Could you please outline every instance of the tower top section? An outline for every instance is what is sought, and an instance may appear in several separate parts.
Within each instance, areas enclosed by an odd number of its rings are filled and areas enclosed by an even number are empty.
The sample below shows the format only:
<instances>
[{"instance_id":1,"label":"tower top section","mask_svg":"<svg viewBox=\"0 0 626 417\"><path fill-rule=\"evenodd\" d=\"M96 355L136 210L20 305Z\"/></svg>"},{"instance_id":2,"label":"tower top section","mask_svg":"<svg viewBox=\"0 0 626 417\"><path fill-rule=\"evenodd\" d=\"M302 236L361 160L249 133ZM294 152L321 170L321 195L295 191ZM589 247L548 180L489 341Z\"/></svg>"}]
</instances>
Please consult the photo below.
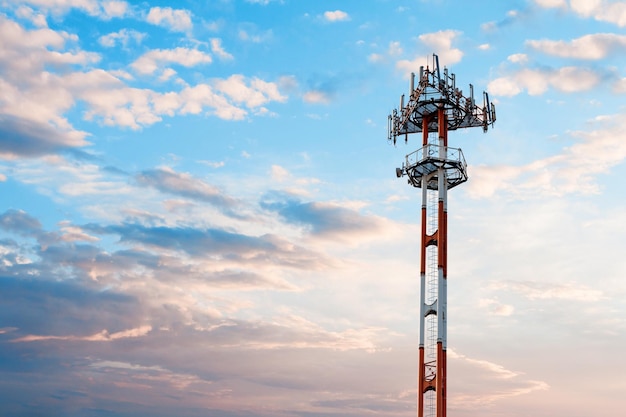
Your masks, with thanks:
<instances>
[{"instance_id":1,"label":"tower top section","mask_svg":"<svg viewBox=\"0 0 626 417\"><path fill-rule=\"evenodd\" d=\"M388 117L388 140L395 144L398 136L404 136L407 143L409 134L421 132L427 127L429 132L437 132L439 128L438 114L441 108L445 115L446 130L455 130L460 128L481 127L486 132L489 126L494 124L496 117L495 105L490 102L487 92L483 92L482 105L477 105L475 98L472 84L469 85L469 95L465 95L456 85L455 73L449 73L446 67L440 70L438 56L433 53L432 70L429 66L420 68L416 84L416 75L412 73L410 79L410 91L406 106L404 93L400 99L400 107L394 110Z\"/></svg>"}]
</instances>

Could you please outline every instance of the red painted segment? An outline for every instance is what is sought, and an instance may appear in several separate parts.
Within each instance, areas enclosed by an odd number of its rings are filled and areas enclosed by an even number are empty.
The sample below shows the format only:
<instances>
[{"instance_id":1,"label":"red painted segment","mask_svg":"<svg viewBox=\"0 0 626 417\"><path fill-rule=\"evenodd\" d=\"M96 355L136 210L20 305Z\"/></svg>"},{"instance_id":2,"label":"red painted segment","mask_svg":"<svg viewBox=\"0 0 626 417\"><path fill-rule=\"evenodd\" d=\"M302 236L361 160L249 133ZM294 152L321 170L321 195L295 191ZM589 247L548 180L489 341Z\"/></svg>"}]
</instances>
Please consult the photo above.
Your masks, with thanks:
<instances>
[{"instance_id":1,"label":"red painted segment","mask_svg":"<svg viewBox=\"0 0 626 417\"><path fill-rule=\"evenodd\" d=\"M437 394L437 417L445 417L445 392L444 388L445 374L445 369L443 365L444 361L444 356L445 354L442 346L442 342L438 342L437 345L437 378L436 376L437 384L436 390Z\"/></svg>"}]
</instances>

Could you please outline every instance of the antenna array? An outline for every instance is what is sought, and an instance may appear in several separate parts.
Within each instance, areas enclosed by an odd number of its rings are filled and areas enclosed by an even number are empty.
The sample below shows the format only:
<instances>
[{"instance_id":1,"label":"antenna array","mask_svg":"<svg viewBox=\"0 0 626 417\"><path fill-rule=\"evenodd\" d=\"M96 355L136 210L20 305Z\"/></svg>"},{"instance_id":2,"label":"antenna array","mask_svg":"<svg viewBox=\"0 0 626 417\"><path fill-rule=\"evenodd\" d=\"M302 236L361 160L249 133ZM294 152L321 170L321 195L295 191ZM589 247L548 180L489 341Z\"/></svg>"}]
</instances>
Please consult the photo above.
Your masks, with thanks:
<instances>
[{"instance_id":1,"label":"antenna array","mask_svg":"<svg viewBox=\"0 0 626 417\"><path fill-rule=\"evenodd\" d=\"M469 97L464 96L462 91L456 87L455 73L448 73L448 69L444 67L443 74L440 70L438 55L433 55L433 69L420 67L418 82L415 87L415 74L411 72L409 99L405 106L404 102L405 96L401 96L399 108L393 110L392 114L388 116L388 140L395 144L398 136L404 136L407 143L409 134L423 132L423 121L425 116L436 114L439 109L443 109L446 117L448 131L455 130L460 128L481 127L486 132L489 125L493 125L496 119L496 112L495 105L491 103L487 92L483 92L483 99L482 106L477 105L474 96L473 85L469 85L470 92ZM434 132L438 131L438 122L437 118L431 118L428 124L428 132Z\"/></svg>"}]
</instances>

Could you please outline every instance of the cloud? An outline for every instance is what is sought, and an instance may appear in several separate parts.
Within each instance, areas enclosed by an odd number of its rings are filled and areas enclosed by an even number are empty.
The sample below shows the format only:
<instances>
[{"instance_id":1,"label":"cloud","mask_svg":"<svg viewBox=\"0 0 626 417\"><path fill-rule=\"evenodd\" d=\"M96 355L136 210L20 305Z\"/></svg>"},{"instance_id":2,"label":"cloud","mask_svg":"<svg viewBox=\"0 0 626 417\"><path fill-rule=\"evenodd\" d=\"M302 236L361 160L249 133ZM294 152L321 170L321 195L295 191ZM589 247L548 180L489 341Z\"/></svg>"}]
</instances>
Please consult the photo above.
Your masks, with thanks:
<instances>
[{"instance_id":1,"label":"cloud","mask_svg":"<svg viewBox=\"0 0 626 417\"><path fill-rule=\"evenodd\" d=\"M380 236L385 226L383 219L375 216L365 216L352 209L343 207L336 203L305 202L281 193L269 193L264 196L260 204L263 209L277 213L283 219L291 224L303 226L312 235L321 238L356 242L374 236Z\"/></svg>"},{"instance_id":2,"label":"cloud","mask_svg":"<svg viewBox=\"0 0 626 417\"><path fill-rule=\"evenodd\" d=\"M186 254L193 257L210 257L214 260L220 259L224 263L246 265L271 265L312 270L323 269L333 263L321 254L313 252L275 235L265 234L258 236L249 235L215 228L197 228L185 226L178 227L158 226L148 226L132 223L126 223L106 226L91 224L82 226L83 230L96 234L119 235L121 243L141 246L149 250L156 250L165 254L170 253Z\"/></svg>"},{"instance_id":3,"label":"cloud","mask_svg":"<svg viewBox=\"0 0 626 417\"><path fill-rule=\"evenodd\" d=\"M199 160L197 162L203 165L208 166L212 168L220 168L225 166L225 162L223 161L215 161Z\"/></svg>"},{"instance_id":4,"label":"cloud","mask_svg":"<svg viewBox=\"0 0 626 417\"><path fill-rule=\"evenodd\" d=\"M603 118L595 122L596 130L571 132L571 136L579 142L563 149L561 153L520 166L471 166L472 178L468 185L468 191L471 196L478 198L491 196L498 192L503 192L523 199L550 196L562 196L568 194L580 194L587 195L599 193L599 187L594 181L596 176L606 172L626 159L626 115L621 114Z\"/></svg>"},{"instance_id":5,"label":"cloud","mask_svg":"<svg viewBox=\"0 0 626 417\"><path fill-rule=\"evenodd\" d=\"M248 80L240 75L234 75L224 80L213 80L213 86L208 84L198 84L194 86L185 86L182 90L159 93L151 90L126 87L108 88L94 85L79 96L89 105L85 115L88 120L99 118L106 125L115 125L129 127L135 129L161 121L163 115L172 116L176 114L199 114L205 112L226 120L243 120L249 112L236 105L241 104L255 111L272 101L285 102L286 97L281 95L276 84L255 78Z\"/></svg>"},{"instance_id":6,"label":"cloud","mask_svg":"<svg viewBox=\"0 0 626 417\"><path fill-rule=\"evenodd\" d=\"M523 396L550 389L549 383L527 377L519 372L512 371L499 364L486 360L473 358L458 353L454 350L448 349L447 354L449 366L455 369L459 378L455 382L458 388L448 399L449 407L453 408L473 409L477 410L492 406L497 402L513 397Z\"/></svg>"},{"instance_id":7,"label":"cloud","mask_svg":"<svg viewBox=\"0 0 626 417\"><path fill-rule=\"evenodd\" d=\"M270 41L273 37L273 31L269 29L261 31L255 24L249 23L240 23L237 34L239 40L246 42L259 43L264 43Z\"/></svg>"},{"instance_id":8,"label":"cloud","mask_svg":"<svg viewBox=\"0 0 626 417\"><path fill-rule=\"evenodd\" d=\"M176 172L170 168L164 167L157 169L143 171L135 176L135 180L139 185L152 187L167 193L209 203L228 213L237 205L237 201L226 195L216 187L187 173L180 173Z\"/></svg>"},{"instance_id":9,"label":"cloud","mask_svg":"<svg viewBox=\"0 0 626 417\"><path fill-rule=\"evenodd\" d=\"M308 103L319 104L327 104L331 102L331 98L329 93L322 91L316 90L312 90L304 93L302 98L304 102Z\"/></svg>"},{"instance_id":10,"label":"cloud","mask_svg":"<svg viewBox=\"0 0 626 417\"><path fill-rule=\"evenodd\" d=\"M197 114L207 111L223 119L238 120L245 118L248 112L234 104L227 97L207 84L185 86L182 90L159 93L149 89L132 88L111 73L100 69L93 69L86 72L74 71L58 74L48 73L43 77L45 65L82 65L96 61L97 55L80 51L69 53L56 52L52 49L65 47L67 36L47 29L26 31L13 22L5 21L0 17L0 28L5 27L5 48L0 54L0 68L4 68L0 81L0 88L3 92L3 101L0 105L0 117L5 113L0 147L5 157L37 156L71 147L86 146L86 133L73 129L63 114L81 101L85 104L84 119L99 121L106 125L129 127L135 129L159 122L163 115L186 114ZM254 78L248 80L239 74L226 79L213 82L234 100L241 101L257 114L262 114L265 105L271 101L283 102L287 99L278 90L277 84ZM146 53L133 64L140 71L151 73L164 62L188 66L210 62L210 56L200 51L183 48L170 50L157 50ZM170 77L174 74L167 68L160 77ZM29 59L31 55L39 56L38 60Z\"/></svg>"},{"instance_id":11,"label":"cloud","mask_svg":"<svg viewBox=\"0 0 626 417\"><path fill-rule=\"evenodd\" d=\"M191 49L179 47L171 50L164 50L158 49L149 51L137 59L131 66L134 70L141 74L152 74L158 69L162 68L162 64L174 63L186 67L191 67L200 64L212 63L212 59L210 55L195 49Z\"/></svg>"},{"instance_id":12,"label":"cloud","mask_svg":"<svg viewBox=\"0 0 626 417\"><path fill-rule=\"evenodd\" d=\"M14 343L56 340L67 341L85 341L92 342L113 341L126 338L134 338L144 336L152 330L151 326L148 325L113 333L109 333L106 329L93 335L85 336L62 336L40 335L28 335L10 340Z\"/></svg>"},{"instance_id":13,"label":"cloud","mask_svg":"<svg viewBox=\"0 0 626 417\"><path fill-rule=\"evenodd\" d=\"M429 58L432 53L438 55L441 66L449 66L454 64L460 62L463 56L463 52L459 49L452 46L456 38L461 35L461 32L453 30L444 30L436 32L421 34L418 38L423 47L422 50L428 50L429 52L422 56L418 56L411 60L399 60L396 64L396 68L400 69L406 74L414 72L421 66L427 66L429 62Z\"/></svg>"},{"instance_id":14,"label":"cloud","mask_svg":"<svg viewBox=\"0 0 626 417\"><path fill-rule=\"evenodd\" d=\"M104 0L100 1L96 0L23 0L23 2L35 6L48 13L58 16L66 14L73 9L76 9L86 13L91 16L94 16L104 20L109 20L112 18L119 18L125 16L130 7L126 1L118 0Z\"/></svg>"},{"instance_id":15,"label":"cloud","mask_svg":"<svg viewBox=\"0 0 626 417\"><path fill-rule=\"evenodd\" d=\"M191 19L191 12L184 9L173 9L170 7L152 7L147 15L146 20L149 23L167 28L172 31L177 32L187 32L191 30L193 26Z\"/></svg>"},{"instance_id":16,"label":"cloud","mask_svg":"<svg viewBox=\"0 0 626 417\"><path fill-rule=\"evenodd\" d=\"M513 63L517 63L522 64L526 63L528 61L528 57L526 54L520 53L516 53L518 54L513 54L507 57L507 60Z\"/></svg>"},{"instance_id":17,"label":"cloud","mask_svg":"<svg viewBox=\"0 0 626 417\"><path fill-rule=\"evenodd\" d=\"M48 27L46 18L44 14L35 12L31 7L21 5L15 12L17 17L31 21L35 26L40 27Z\"/></svg>"},{"instance_id":18,"label":"cloud","mask_svg":"<svg viewBox=\"0 0 626 417\"><path fill-rule=\"evenodd\" d=\"M547 8L563 8L567 7L567 0L535 0L535 3L542 7Z\"/></svg>"},{"instance_id":19,"label":"cloud","mask_svg":"<svg viewBox=\"0 0 626 417\"><path fill-rule=\"evenodd\" d=\"M481 25L481 29L488 32L492 32L510 25L518 21L527 15L522 11L513 9L507 11L505 17L498 21L490 21L485 23Z\"/></svg>"},{"instance_id":20,"label":"cloud","mask_svg":"<svg viewBox=\"0 0 626 417\"><path fill-rule=\"evenodd\" d=\"M446 65L452 65L461 61L463 54L461 50L452 47L452 42L462 33L452 30L446 30L433 33L421 34L418 39L426 46L432 49L434 53L438 55L441 62L446 63Z\"/></svg>"},{"instance_id":21,"label":"cloud","mask_svg":"<svg viewBox=\"0 0 626 417\"><path fill-rule=\"evenodd\" d=\"M482 308L488 309L491 314L498 316L505 316L503 317L511 316L515 310L513 306L511 305L501 303L497 300L493 299L479 299L478 306Z\"/></svg>"},{"instance_id":22,"label":"cloud","mask_svg":"<svg viewBox=\"0 0 626 417\"><path fill-rule=\"evenodd\" d=\"M345 12L340 10L336 10L334 11L328 11L324 12L324 19L327 21L332 22L345 21L350 20L350 16Z\"/></svg>"},{"instance_id":23,"label":"cloud","mask_svg":"<svg viewBox=\"0 0 626 417\"><path fill-rule=\"evenodd\" d=\"M132 29L122 29L117 32L113 32L106 35L101 36L98 41L102 46L107 47L114 47L118 43L125 47L126 47L132 39L136 44L140 44L147 34L141 33Z\"/></svg>"},{"instance_id":24,"label":"cloud","mask_svg":"<svg viewBox=\"0 0 626 417\"><path fill-rule=\"evenodd\" d=\"M623 1L605 0L568 0L540 0L535 0L535 4L544 8L559 8L565 10L570 10L576 14L584 18L592 18L596 20L612 23L620 27L626 26L626 5Z\"/></svg>"},{"instance_id":25,"label":"cloud","mask_svg":"<svg viewBox=\"0 0 626 417\"><path fill-rule=\"evenodd\" d=\"M337 98L339 93L352 89L361 87L362 78L361 74L341 73L331 73L327 74L314 74L307 80L306 87L301 87L302 100L307 103L320 104L328 104Z\"/></svg>"},{"instance_id":26,"label":"cloud","mask_svg":"<svg viewBox=\"0 0 626 417\"><path fill-rule=\"evenodd\" d=\"M129 8L129 4L125 1L115 0L104 0L101 4L104 14L107 18L117 17L121 17L125 16Z\"/></svg>"},{"instance_id":27,"label":"cloud","mask_svg":"<svg viewBox=\"0 0 626 417\"><path fill-rule=\"evenodd\" d=\"M585 302L592 303L601 301L604 297L602 291L578 284L574 283L555 284L542 282L530 281L521 282L519 281L505 281L495 283L490 286L493 289L515 292L531 300L548 300L553 299Z\"/></svg>"},{"instance_id":28,"label":"cloud","mask_svg":"<svg viewBox=\"0 0 626 417\"><path fill-rule=\"evenodd\" d=\"M626 36L622 35L607 33L598 33L581 36L568 42L564 41L540 40L531 40L526 42L528 46L549 55L565 58L570 58L590 60L598 60L606 58L610 54L623 52L626 51Z\"/></svg>"},{"instance_id":29,"label":"cloud","mask_svg":"<svg viewBox=\"0 0 626 417\"><path fill-rule=\"evenodd\" d=\"M101 57L97 54L78 50L63 52L68 43L75 42L75 37L65 32L56 32L47 28L36 29L28 31L16 23L0 16L0 31L3 35L3 47L0 53L0 88L3 92L3 99L0 105L0 115L5 115L20 119L33 121L37 125L49 123L61 130L70 132L70 135L81 135L77 132L74 132L70 124L61 114L75 104L72 95L63 86L63 75L55 75L47 70L54 67L62 73L73 70L74 68L97 63Z\"/></svg>"},{"instance_id":30,"label":"cloud","mask_svg":"<svg viewBox=\"0 0 626 417\"><path fill-rule=\"evenodd\" d=\"M76 242L80 241L91 242L95 242L99 240L97 237L90 235L84 231L81 227L73 225L69 221L60 222L61 229L60 230L60 235L59 239L64 242Z\"/></svg>"},{"instance_id":31,"label":"cloud","mask_svg":"<svg viewBox=\"0 0 626 417\"><path fill-rule=\"evenodd\" d=\"M229 326L220 326L214 330L217 338L221 338L219 333L224 333L224 339L221 344L222 347L243 349L268 350L291 348L300 349L329 349L337 351L362 350L373 352L378 348L375 341L384 329L378 328L347 329L340 332L329 331L305 318L298 316L287 311L280 316L274 318L270 323L240 323L234 322ZM237 334L241 331L246 332L254 329L253 333L257 333L262 337L249 340L232 337L234 329Z\"/></svg>"},{"instance_id":32,"label":"cloud","mask_svg":"<svg viewBox=\"0 0 626 417\"><path fill-rule=\"evenodd\" d=\"M3 309L0 313L3 323L9 323L17 329L10 333L11 339L20 339L24 337L42 335L71 335L77 333L83 333L93 340L112 340L136 335L147 329L134 324L138 312L135 298L127 294L95 287L86 281L72 279L66 275L55 276L52 268L34 262L30 264L15 264L9 267L4 262L0 269L0 287L4 296L0 304ZM41 275L31 273L43 266ZM103 328L116 329L110 332L101 332ZM8 273L21 273L11 278ZM136 329L133 333L127 329Z\"/></svg>"},{"instance_id":33,"label":"cloud","mask_svg":"<svg viewBox=\"0 0 626 417\"><path fill-rule=\"evenodd\" d=\"M518 70L509 75L492 80L488 85L487 89L493 96L514 96L519 94L525 90L531 95L540 95L546 92L549 88L553 88L561 92L568 93L587 91L595 87L602 81L602 77L597 71L590 69L571 66L555 69L543 68Z\"/></svg>"},{"instance_id":34,"label":"cloud","mask_svg":"<svg viewBox=\"0 0 626 417\"><path fill-rule=\"evenodd\" d=\"M282 102L286 101L287 97L281 94L276 84L267 82L258 78L252 78L247 84L245 77L239 74L235 74L226 79L216 81L214 85L217 90L223 93L237 103L241 103L250 108L255 108L264 105L271 101L275 101Z\"/></svg>"},{"instance_id":35,"label":"cloud","mask_svg":"<svg viewBox=\"0 0 626 417\"><path fill-rule=\"evenodd\" d=\"M284 1L285 0L245 0L247 4L248 3L255 4L259 4L262 6L266 6L271 3L274 2L280 2L282 5Z\"/></svg>"},{"instance_id":36,"label":"cloud","mask_svg":"<svg viewBox=\"0 0 626 417\"><path fill-rule=\"evenodd\" d=\"M17 117L5 115L0 115L0 157L11 159L18 157L38 157L49 153L53 153L75 147L81 147L89 144L84 138L88 135L82 131L60 129L50 125Z\"/></svg>"},{"instance_id":37,"label":"cloud","mask_svg":"<svg viewBox=\"0 0 626 417\"><path fill-rule=\"evenodd\" d=\"M217 55L220 59L227 60L232 60L233 56L229 53L224 50L221 43L221 39L216 38L212 38L210 41L211 45L211 49L213 53Z\"/></svg>"},{"instance_id":38,"label":"cloud","mask_svg":"<svg viewBox=\"0 0 626 417\"><path fill-rule=\"evenodd\" d=\"M285 168L278 165L272 165L271 170L271 177L274 181L281 182L286 180L290 175L288 171Z\"/></svg>"},{"instance_id":39,"label":"cloud","mask_svg":"<svg viewBox=\"0 0 626 417\"><path fill-rule=\"evenodd\" d=\"M38 220L22 210L10 209L0 215L0 227L6 231L13 232L23 235L35 235L42 231L42 225Z\"/></svg>"}]
</instances>

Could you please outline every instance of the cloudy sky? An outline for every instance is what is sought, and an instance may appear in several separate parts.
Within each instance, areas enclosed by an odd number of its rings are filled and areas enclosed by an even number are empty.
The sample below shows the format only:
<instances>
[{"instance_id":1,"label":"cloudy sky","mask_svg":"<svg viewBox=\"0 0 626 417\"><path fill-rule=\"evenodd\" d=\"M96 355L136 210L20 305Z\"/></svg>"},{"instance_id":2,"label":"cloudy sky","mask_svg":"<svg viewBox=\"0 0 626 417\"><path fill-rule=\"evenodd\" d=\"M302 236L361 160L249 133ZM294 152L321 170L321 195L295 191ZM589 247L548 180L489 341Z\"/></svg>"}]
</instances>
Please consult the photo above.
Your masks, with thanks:
<instances>
[{"instance_id":1,"label":"cloudy sky","mask_svg":"<svg viewBox=\"0 0 626 417\"><path fill-rule=\"evenodd\" d=\"M408 76L436 52L462 89L488 90L499 111L494 130L470 129L450 133L450 145L464 149L470 180L449 194L449 412L456 417L574 417L624 414L626 375L626 199L622 180L626 175L626 0L528 0L463 2L452 0L178 0L0 0L0 415L21 416L405 417L416 414L420 192L394 176L405 156L419 147L418 138L394 145L387 142L387 116L408 91Z\"/></svg>"}]
</instances>

